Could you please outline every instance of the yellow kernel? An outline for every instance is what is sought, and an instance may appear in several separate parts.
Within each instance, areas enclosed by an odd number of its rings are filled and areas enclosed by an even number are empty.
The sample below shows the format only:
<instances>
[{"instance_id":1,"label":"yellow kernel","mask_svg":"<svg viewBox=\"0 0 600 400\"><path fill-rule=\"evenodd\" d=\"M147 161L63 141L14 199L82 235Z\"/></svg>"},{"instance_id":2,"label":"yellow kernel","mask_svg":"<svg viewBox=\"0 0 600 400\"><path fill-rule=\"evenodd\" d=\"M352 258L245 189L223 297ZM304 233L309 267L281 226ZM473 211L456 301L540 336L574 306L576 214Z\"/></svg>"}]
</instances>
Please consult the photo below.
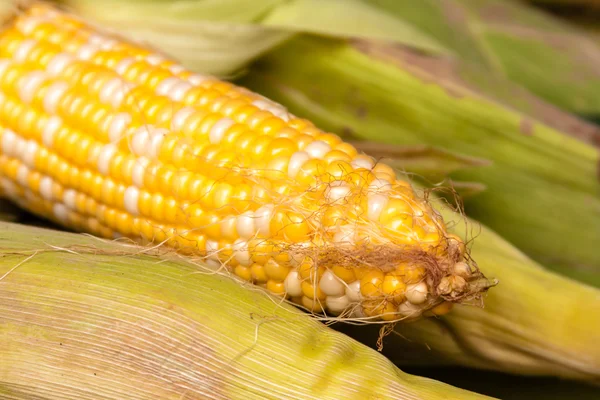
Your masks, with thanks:
<instances>
[{"instance_id":1,"label":"yellow kernel","mask_svg":"<svg viewBox=\"0 0 600 400\"><path fill-rule=\"evenodd\" d=\"M341 266L334 266L331 270L338 278L342 279L345 283L350 283L356 280L356 276L354 270L350 268Z\"/></svg>"},{"instance_id":2,"label":"yellow kernel","mask_svg":"<svg viewBox=\"0 0 600 400\"><path fill-rule=\"evenodd\" d=\"M401 276L387 274L384 278L382 289L383 293L387 300L393 301L399 303L403 301L406 288L406 285Z\"/></svg>"},{"instance_id":3,"label":"yellow kernel","mask_svg":"<svg viewBox=\"0 0 600 400\"><path fill-rule=\"evenodd\" d=\"M240 265L237 265L234 269L234 273L239 277L247 281L251 281L253 277L251 268L249 267L244 266Z\"/></svg>"},{"instance_id":4,"label":"yellow kernel","mask_svg":"<svg viewBox=\"0 0 600 400\"><path fill-rule=\"evenodd\" d=\"M314 285L308 281L304 280L301 284L302 291L305 296L311 299L318 299L322 301L324 301L327 297L325 293L320 289L318 285Z\"/></svg>"},{"instance_id":5,"label":"yellow kernel","mask_svg":"<svg viewBox=\"0 0 600 400\"><path fill-rule=\"evenodd\" d=\"M285 286L283 282L274 280L271 280L267 281L267 290L268 290L274 294L279 295L285 295Z\"/></svg>"},{"instance_id":6,"label":"yellow kernel","mask_svg":"<svg viewBox=\"0 0 600 400\"><path fill-rule=\"evenodd\" d=\"M321 313L324 312L324 305L323 303L319 301L315 301L312 297L302 296L299 303L311 312L317 312Z\"/></svg>"},{"instance_id":7,"label":"yellow kernel","mask_svg":"<svg viewBox=\"0 0 600 400\"><path fill-rule=\"evenodd\" d=\"M317 281L324 273L326 269L322 266L315 266L313 261L307 258L302 262L298 268L298 271L302 279L313 281Z\"/></svg>"},{"instance_id":8,"label":"yellow kernel","mask_svg":"<svg viewBox=\"0 0 600 400\"><path fill-rule=\"evenodd\" d=\"M385 224L394 219L400 215L412 215L413 213L411 204L407 201L403 199L395 198L390 198L385 206L382 211L379 217L379 221L383 224Z\"/></svg>"},{"instance_id":9,"label":"yellow kernel","mask_svg":"<svg viewBox=\"0 0 600 400\"><path fill-rule=\"evenodd\" d=\"M261 264L254 263L251 267L251 273L253 280L257 281L258 282L267 282L269 278L266 273L264 268Z\"/></svg>"},{"instance_id":10,"label":"yellow kernel","mask_svg":"<svg viewBox=\"0 0 600 400\"><path fill-rule=\"evenodd\" d=\"M382 296L382 293L381 289L384 278L383 272L376 270L372 270L365 274L361 279L361 294L366 297Z\"/></svg>"},{"instance_id":11,"label":"yellow kernel","mask_svg":"<svg viewBox=\"0 0 600 400\"><path fill-rule=\"evenodd\" d=\"M404 283L409 284L420 282L424 277L426 273L426 269L421 266L411 266L403 264L396 268L395 274L402 276Z\"/></svg>"},{"instance_id":12,"label":"yellow kernel","mask_svg":"<svg viewBox=\"0 0 600 400\"><path fill-rule=\"evenodd\" d=\"M271 280L279 282L283 282L289 273L291 268L283 266L278 263L273 259L269 259L264 265L264 269L266 274Z\"/></svg>"}]
</instances>

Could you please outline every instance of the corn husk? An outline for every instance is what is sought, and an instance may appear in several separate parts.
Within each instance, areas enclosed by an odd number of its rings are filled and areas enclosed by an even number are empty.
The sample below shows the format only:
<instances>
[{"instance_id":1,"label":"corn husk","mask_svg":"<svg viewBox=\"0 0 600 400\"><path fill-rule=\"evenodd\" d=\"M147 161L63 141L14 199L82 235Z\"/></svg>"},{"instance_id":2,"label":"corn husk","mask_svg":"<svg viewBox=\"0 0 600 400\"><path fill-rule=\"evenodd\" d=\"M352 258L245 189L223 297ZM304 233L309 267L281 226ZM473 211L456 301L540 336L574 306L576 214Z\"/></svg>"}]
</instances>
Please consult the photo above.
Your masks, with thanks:
<instances>
[{"instance_id":1,"label":"corn husk","mask_svg":"<svg viewBox=\"0 0 600 400\"><path fill-rule=\"evenodd\" d=\"M521 85L545 100L567 110L584 115L600 115L600 47L571 25L551 15L519 2L511 0L424 0L417 2L410 0L366 0L400 19L411 23L460 55L462 59L485 69L492 75L501 76Z\"/></svg>"},{"instance_id":2,"label":"corn husk","mask_svg":"<svg viewBox=\"0 0 600 400\"><path fill-rule=\"evenodd\" d=\"M597 178L598 150L554 128L576 123L584 133L587 125L569 116L551 114L553 120L531 117L512 106L502 105L502 97L512 93L508 85L501 96L491 97L489 82L484 91L473 82L467 83L456 66L418 55L408 50L384 46L362 41L347 44L311 38L298 38L265 57L240 83L290 107L291 111L314 121L323 128L355 137L383 143L407 145L426 144L493 161L491 166L464 170L452 175L462 180L480 182L486 185L487 190L466 200L466 213L486 224L546 266L591 284L600 284L600 253L596 250L600 237L600 184ZM522 101L522 109L538 106L514 90L515 102ZM594 128L589 128L588 139L598 135Z\"/></svg>"},{"instance_id":3,"label":"corn husk","mask_svg":"<svg viewBox=\"0 0 600 400\"><path fill-rule=\"evenodd\" d=\"M249 61L297 33L310 33L328 36L368 38L396 42L430 53L452 54L487 71L491 75L503 77L521 85L542 98L562 108L584 115L600 115L600 73L600 47L576 29L554 17L518 1L494 0L362 0L229 0L223 1L205 0L195 1L175 0L158 2L150 0L123 1L119 0L62 0L81 14L162 49L187 64L202 71L227 75L246 65Z\"/></svg>"},{"instance_id":4,"label":"corn husk","mask_svg":"<svg viewBox=\"0 0 600 400\"><path fill-rule=\"evenodd\" d=\"M245 288L231 278L181 260L166 260L147 254L140 248L79 235L0 222L0 343L0 397L24 399L50 398L55 399L226 399L364 399L370 396L383 399L475 399L484 397L430 380L405 374L378 353L335 331L261 291Z\"/></svg>"},{"instance_id":5,"label":"corn husk","mask_svg":"<svg viewBox=\"0 0 600 400\"><path fill-rule=\"evenodd\" d=\"M61 0L69 9L108 28L125 33L128 37L161 50L187 66L203 72L226 77L235 74L253 60L296 34L308 32L335 37L366 37L374 39L404 43L432 53L441 53L447 51L433 39L412 26L360 0L331 0L324 2L317 0L290 1L286 0L201 0L197 1L175 0L169 1L137 0L133 1L111 0ZM314 13L315 7L319 7L319 13ZM333 18L337 23L329 23Z\"/></svg>"}]
</instances>

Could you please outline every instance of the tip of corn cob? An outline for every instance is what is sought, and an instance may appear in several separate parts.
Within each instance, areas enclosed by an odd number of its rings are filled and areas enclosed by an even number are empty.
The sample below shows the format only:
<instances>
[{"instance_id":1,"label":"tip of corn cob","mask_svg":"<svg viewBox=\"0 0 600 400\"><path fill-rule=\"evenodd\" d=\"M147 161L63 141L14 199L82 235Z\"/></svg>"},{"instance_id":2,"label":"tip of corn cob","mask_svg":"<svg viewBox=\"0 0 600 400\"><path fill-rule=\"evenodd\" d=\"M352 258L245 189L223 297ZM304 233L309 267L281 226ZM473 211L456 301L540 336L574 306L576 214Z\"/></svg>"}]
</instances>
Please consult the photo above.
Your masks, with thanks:
<instances>
[{"instance_id":1,"label":"tip of corn cob","mask_svg":"<svg viewBox=\"0 0 600 400\"><path fill-rule=\"evenodd\" d=\"M202 258L311 311L344 318L391 321L408 320L447 313L455 303L479 297L490 286L469 257L463 240L449 233L439 213L405 181L397 178L394 169L363 154L334 134L321 131L310 122L292 115L282 106L259 95L216 78L194 74L173 61L144 48L102 32L71 15L37 3L13 19L0 35L0 192L27 209L77 230L109 238L125 236L144 244L161 243L189 257Z\"/></svg>"}]
</instances>

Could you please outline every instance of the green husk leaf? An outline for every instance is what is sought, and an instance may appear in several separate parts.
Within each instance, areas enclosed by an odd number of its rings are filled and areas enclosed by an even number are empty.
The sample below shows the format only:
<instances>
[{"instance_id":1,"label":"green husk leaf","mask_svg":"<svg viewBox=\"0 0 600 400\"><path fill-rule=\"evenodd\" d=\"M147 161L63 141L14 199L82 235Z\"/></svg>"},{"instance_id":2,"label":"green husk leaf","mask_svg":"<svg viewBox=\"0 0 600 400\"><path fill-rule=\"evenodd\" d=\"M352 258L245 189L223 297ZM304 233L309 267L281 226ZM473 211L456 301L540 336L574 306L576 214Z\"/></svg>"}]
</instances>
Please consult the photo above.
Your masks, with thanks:
<instances>
[{"instance_id":1,"label":"green husk leaf","mask_svg":"<svg viewBox=\"0 0 600 400\"><path fill-rule=\"evenodd\" d=\"M311 0L261 0L257 2L245 0L207 0L195 1L179 0L167 1L145 0L122 1L110 0L99 2L92 0L62 0L70 9L90 20L125 34L131 38L160 50L197 71L229 77L263 53L275 47L297 33L308 32L327 36L372 38L402 43L429 52L439 53L448 52L432 38L410 25L360 0L333 0L326 2ZM319 11L315 12L316 5Z\"/></svg>"},{"instance_id":2,"label":"green husk leaf","mask_svg":"<svg viewBox=\"0 0 600 400\"><path fill-rule=\"evenodd\" d=\"M292 0L271 11L261 23L266 26L278 27L283 29L315 34L346 37L369 38L402 43L427 51L436 53L447 52L436 40L421 32L412 25L385 12L361 0L330 0L326 1L316 0Z\"/></svg>"},{"instance_id":3,"label":"green husk leaf","mask_svg":"<svg viewBox=\"0 0 600 400\"><path fill-rule=\"evenodd\" d=\"M298 310L258 290L249 290L233 279L181 259L165 260L135 247L79 235L0 222L0 296L3 300L0 310L0 394L7 398L32 399L82 399L93 393L93 399L225 399L341 399L364 399L372 395L382 399L478 399L484 397L443 384L403 373L381 355L351 339L326 327Z\"/></svg>"},{"instance_id":4,"label":"green husk leaf","mask_svg":"<svg viewBox=\"0 0 600 400\"><path fill-rule=\"evenodd\" d=\"M504 104L491 93L477 90L477 86L465 84L442 64L424 62L407 49L374 45L367 42L345 43L309 38L298 38L266 56L240 83L290 107L295 114L311 119L324 129L382 143L402 145L428 145L492 161L493 165L462 170L452 175L455 179L484 183L488 189L466 201L466 209L469 215L490 226L539 261L564 273L598 285L600 274L600 253L596 250L600 237L600 184L597 177L598 153L596 149ZM578 126L590 129L589 135L592 139L598 132L577 119ZM567 121L560 119L553 125L558 126Z\"/></svg>"}]
</instances>

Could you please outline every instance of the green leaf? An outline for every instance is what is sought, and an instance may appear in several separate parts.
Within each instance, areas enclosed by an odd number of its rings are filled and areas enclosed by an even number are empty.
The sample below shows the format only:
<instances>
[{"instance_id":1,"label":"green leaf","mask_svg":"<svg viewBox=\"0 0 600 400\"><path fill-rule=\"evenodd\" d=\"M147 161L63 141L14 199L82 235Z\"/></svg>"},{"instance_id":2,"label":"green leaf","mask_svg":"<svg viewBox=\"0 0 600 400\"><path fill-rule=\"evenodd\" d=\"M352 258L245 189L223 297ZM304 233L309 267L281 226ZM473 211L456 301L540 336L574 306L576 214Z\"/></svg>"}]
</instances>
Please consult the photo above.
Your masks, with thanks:
<instances>
[{"instance_id":1,"label":"green leaf","mask_svg":"<svg viewBox=\"0 0 600 400\"><path fill-rule=\"evenodd\" d=\"M383 356L258 289L250 290L231 277L216 272L205 265L177 257L159 256L149 250L85 236L0 222L0 296L2 303L0 310L0 397L30 400L43 398L68 399L94 398L99 399L157 399L174 400L186 398L268 399L364 399L374 396L380 399L481 399L485 397L431 380L405 374Z\"/></svg>"},{"instance_id":2,"label":"green leaf","mask_svg":"<svg viewBox=\"0 0 600 400\"><path fill-rule=\"evenodd\" d=\"M333 36L367 38L377 39L396 42L411 46L422 50L436 53L447 52L436 40L423 33L414 26L360 0L291 0L272 10L260 24L272 26L287 30Z\"/></svg>"}]
</instances>

